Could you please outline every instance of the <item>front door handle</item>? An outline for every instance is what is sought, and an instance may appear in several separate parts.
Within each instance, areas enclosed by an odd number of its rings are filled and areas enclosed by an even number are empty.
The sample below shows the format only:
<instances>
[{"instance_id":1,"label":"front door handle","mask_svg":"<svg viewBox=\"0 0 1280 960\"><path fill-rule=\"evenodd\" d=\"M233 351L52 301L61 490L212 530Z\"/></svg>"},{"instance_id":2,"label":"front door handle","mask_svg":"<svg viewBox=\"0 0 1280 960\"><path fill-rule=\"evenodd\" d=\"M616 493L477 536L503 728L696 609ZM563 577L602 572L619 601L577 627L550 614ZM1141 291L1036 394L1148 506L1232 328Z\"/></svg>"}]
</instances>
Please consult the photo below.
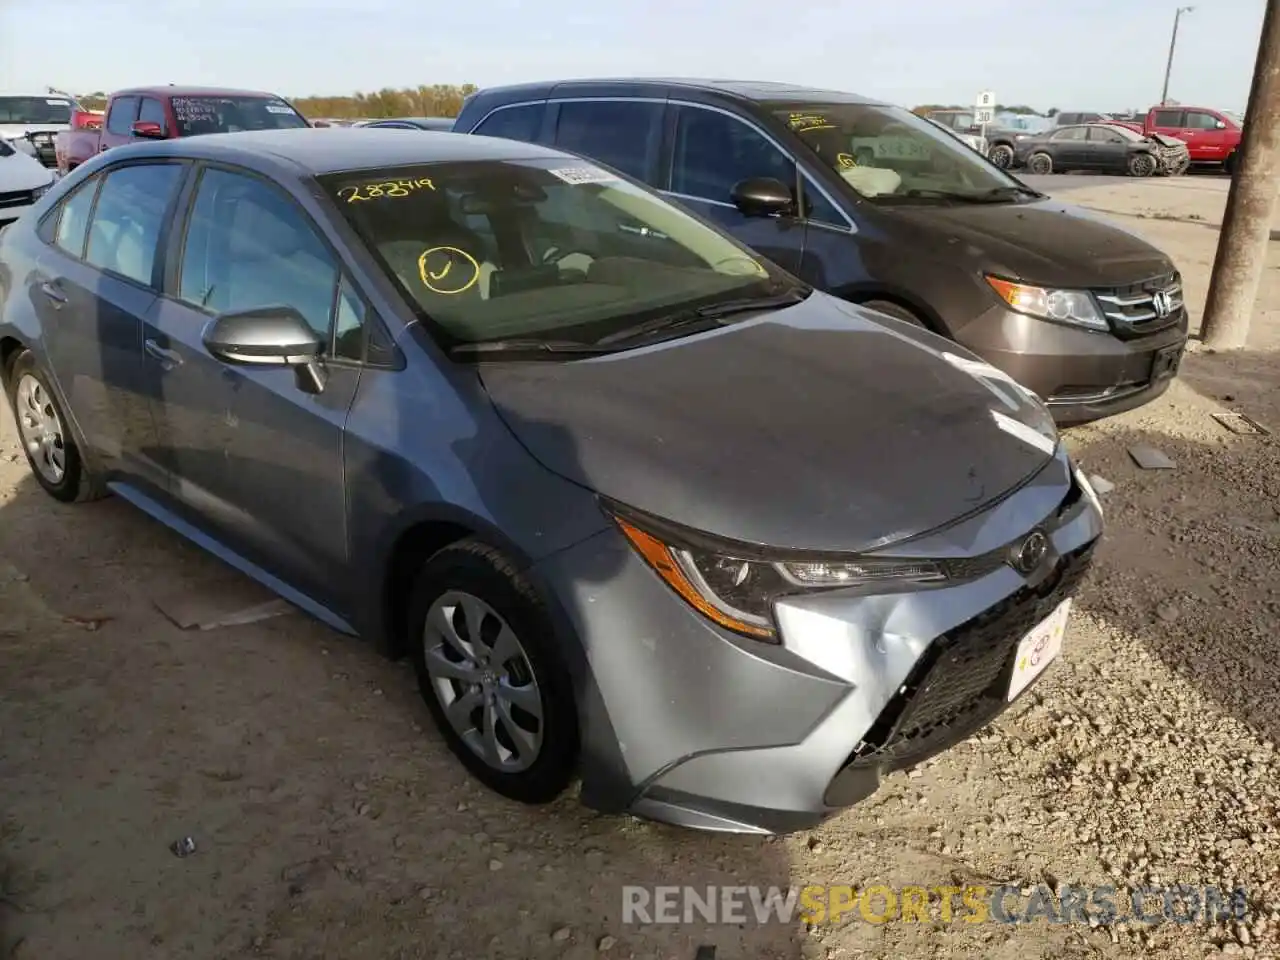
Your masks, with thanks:
<instances>
[{"instance_id":1,"label":"front door handle","mask_svg":"<svg viewBox=\"0 0 1280 960\"><path fill-rule=\"evenodd\" d=\"M53 302L55 309L59 309L69 301L67 297L53 281L46 281L39 284L39 288L40 292Z\"/></svg>"},{"instance_id":2,"label":"front door handle","mask_svg":"<svg viewBox=\"0 0 1280 960\"><path fill-rule=\"evenodd\" d=\"M148 339L144 342L144 348L149 355L160 361L163 368L169 370L179 366L183 363L183 359L179 353L163 348L156 340Z\"/></svg>"}]
</instances>

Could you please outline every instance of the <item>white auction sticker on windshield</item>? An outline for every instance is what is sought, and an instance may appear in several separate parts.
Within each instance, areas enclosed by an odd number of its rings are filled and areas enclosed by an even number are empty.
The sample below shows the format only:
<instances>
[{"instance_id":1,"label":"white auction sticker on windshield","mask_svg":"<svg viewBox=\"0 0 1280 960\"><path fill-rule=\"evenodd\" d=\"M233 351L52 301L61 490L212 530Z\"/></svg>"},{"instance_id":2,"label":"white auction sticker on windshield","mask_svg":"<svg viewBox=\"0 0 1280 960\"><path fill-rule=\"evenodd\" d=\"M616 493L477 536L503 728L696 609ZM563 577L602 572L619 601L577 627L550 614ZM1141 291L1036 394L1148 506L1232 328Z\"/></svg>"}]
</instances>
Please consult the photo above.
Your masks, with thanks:
<instances>
[{"instance_id":1,"label":"white auction sticker on windshield","mask_svg":"<svg viewBox=\"0 0 1280 960\"><path fill-rule=\"evenodd\" d=\"M598 167L586 165L572 167L549 169L550 173L565 182L576 185L594 183L617 182L618 177Z\"/></svg>"},{"instance_id":2,"label":"white auction sticker on windshield","mask_svg":"<svg viewBox=\"0 0 1280 960\"><path fill-rule=\"evenodd\" d=\"M283 114L292 115L295 111L288 106L275 104L267 104L265 107L266 111L273 114Z\"/></svg>"}]
</instances>

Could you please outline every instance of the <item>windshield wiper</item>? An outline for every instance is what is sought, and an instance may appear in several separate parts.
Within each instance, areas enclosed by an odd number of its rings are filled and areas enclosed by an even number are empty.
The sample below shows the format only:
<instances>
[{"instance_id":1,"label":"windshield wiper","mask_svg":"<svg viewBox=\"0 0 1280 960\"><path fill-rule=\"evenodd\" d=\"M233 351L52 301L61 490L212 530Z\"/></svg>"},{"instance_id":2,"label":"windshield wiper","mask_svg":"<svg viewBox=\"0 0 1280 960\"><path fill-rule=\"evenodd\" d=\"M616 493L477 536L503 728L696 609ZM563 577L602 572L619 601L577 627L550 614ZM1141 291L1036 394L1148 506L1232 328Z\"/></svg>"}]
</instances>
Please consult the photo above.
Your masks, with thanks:
<instances>
[{"instance_id":1,"label":"windshield wiper","mask_svg":"<svg viewBox=\"0 0 1280 960\"><path fill-rule=\"evenodd\" d=\"M1044 196L1026 187L1007 185L979 192L967 193L928 188L911 188L900 194L889 194L884 196L890 198L935 199L964 203L979 204L1000 203L1012 200L1018 195L1039 197Z\"/></svg>"},{"instance_id":2,"label":"windshield wiper","mask_svg":"<svg viewBox=\"0 0 1280 960\"><path fill-rule=\"evenodd\" d=\"M736 313L774 310L800 302L808 296L808 292L798 289L792 289L783 294L763 297L728 300L689 310L684 310L661 316L601 337L596 343L601 346L645 337L650 334L666 332L708 322L714 322Z\"/></svg>"},{"instance_id":3,"label":"windshield wiper","mask_svg":"<svg viewBox=\"0 0 1280 960\"><path fill-rule=\"evenodd\" d=\"M527 338L517 339L494 340L455 344L448 349L450 356L511 352L531 352L569 354L592 354L597 355L610 352L601 348L595 344L564 340L545 340Z\"/></svg>"}]
</instances>

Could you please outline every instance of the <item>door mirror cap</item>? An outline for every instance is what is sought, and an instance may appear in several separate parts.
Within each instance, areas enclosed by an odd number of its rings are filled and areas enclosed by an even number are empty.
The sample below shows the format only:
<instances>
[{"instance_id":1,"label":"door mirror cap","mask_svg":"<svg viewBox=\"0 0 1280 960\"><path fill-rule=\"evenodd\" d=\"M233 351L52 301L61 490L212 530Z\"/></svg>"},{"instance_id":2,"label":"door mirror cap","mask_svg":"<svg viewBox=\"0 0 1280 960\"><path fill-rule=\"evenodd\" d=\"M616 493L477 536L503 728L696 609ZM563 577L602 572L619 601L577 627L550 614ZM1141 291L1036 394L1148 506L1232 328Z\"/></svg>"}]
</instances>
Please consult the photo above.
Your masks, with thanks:
<instances>
[{"instance_id":1,"label":"door mirror cap","mask_svg":"<svg viewBox=\"0 0 1280 960\"><path fill-rule=\"evenodd\" d=\"M143 139L158 140L167 139L161 124L150 121L137 121L132 124L131 130L133 137Z\"/></svg>"},{"instance_id":2,"label":"door mirror cap","mask_svg":"<svg viewBox=\"0 0 1280 960\"><path fill-rule=\"evenodd\" d=\"M309 366L319 359L323 350L323 344L298 311L294 307L272 306L221 314L208 323L201 338L210 355L225 363L238 365Z\"/></svg>"},{"instance_id":3,"label":"door mirror cap","mask_svg":"<svg viewBox=\"0 0 1280 960\"><path fill-rule=\"evenodd\" d=\"M758 177L741 180L732 188L730 196L733 203L746 216L763 216L787 215L795 213L796 203L792 189L778 179L769 177Z\"/></svg>"},{"instance_id":4,"label":"door mirror cap","mask_svg":"<svg viewBox=\"0 0 1280 960\"><path fill-rule=\"evenodd\" d=\"M1227 125L1224 121L1219 119L1215 121L1215 129L1226 129Z\"/></svg>"}]
</instances>

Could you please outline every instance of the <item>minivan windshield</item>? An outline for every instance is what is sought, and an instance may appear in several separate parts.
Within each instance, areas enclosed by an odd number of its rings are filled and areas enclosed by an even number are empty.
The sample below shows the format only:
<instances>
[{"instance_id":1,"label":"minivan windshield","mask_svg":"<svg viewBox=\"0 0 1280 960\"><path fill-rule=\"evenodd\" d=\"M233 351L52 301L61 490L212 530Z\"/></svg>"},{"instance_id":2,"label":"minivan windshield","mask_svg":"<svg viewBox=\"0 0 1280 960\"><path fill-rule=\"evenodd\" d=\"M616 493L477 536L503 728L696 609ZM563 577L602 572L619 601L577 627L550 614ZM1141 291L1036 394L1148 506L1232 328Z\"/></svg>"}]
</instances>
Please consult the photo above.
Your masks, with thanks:
<instances>
[{"instance_id":1,"label":"minivan windshield","mask_svg":"<svg viewBox=\"0 0 1280 960\"><path fill-rule=\"evenodd\" d=\"M567 157L547 160L448 162L324 176L321 184L418 313L450 348L477 344L562 347L622 343L632 330L650 337L667 327L684 329L719 312L745 313L754 303L767 310L771 299L808 292L806 287L753 255L744 247L652 193L599 166Z\"/></svg>"},{"instance_id":2,"label":"minivan windshield","mask_svg":"<svg viewBox=\"0 0 1280 960\"><path fill-rule=\"evenodd\" d=\"M66 99L55 97L0 96L0 124L45 125L60 125L71 124L72 103Z\"/></svg>"},{"instance_id":3,"label":"minivan windshield","mask_svg":"<svg viewBox=\"0 0 1280 960\"><path fill-rule=\"evenodd\" d=\"M774 112L812 150L860 195L874 202L908 202L931 203L954 201L991 202L1016 200L1019 194L1030 191L961 142L925 120L902 108L875 104L819 103L789 106Z\"/></svg>"},{"instance_id":4,"label":"minivan windshield","mask_svg":"<svg viewBox=\"0 0 1280 960\"><path fill-rule=\"evenodd\" d=\"M309 127L309 123L291 106L278 98L244 96L172 96L171 103L179 135L183 137L214 133Z\"/></svg>"}]
</instances>

